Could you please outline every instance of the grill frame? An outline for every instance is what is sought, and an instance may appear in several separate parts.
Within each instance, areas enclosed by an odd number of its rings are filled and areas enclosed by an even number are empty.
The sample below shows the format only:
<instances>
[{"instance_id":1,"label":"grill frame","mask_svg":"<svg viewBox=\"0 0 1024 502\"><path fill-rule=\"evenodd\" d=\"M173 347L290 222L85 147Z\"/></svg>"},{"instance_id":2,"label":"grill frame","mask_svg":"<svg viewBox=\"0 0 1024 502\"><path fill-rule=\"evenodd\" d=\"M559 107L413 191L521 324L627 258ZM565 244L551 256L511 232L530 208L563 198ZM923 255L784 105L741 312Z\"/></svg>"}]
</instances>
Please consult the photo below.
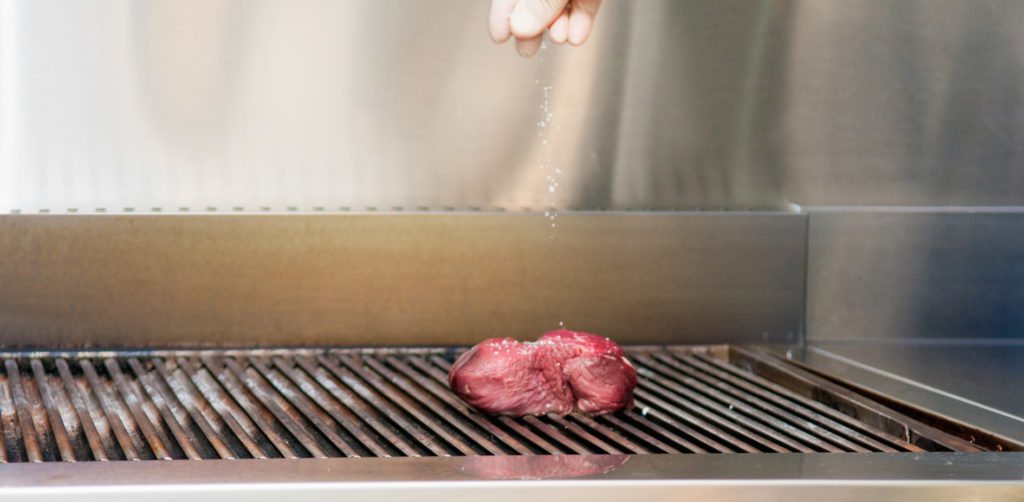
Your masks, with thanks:
<instances>
[{"instance_id":1,"label":"grill frame","mask_svg":"<svg viewBox=\"0 0 1024 502\"><path fill-rule=\"evenodd\" d=\"M1 354L0 407L3 461L198 459L442 456L502 456L735 452L862 452L981 451L985 449L890 408L757 348L721 346L634 346L626 348L640 375L636 408L606 416L491 417L471 411L446 388L445 377L449 364L465 347L274 349L238 350L11 352ZM1019 449L1019 445L1005 441L1000 448Z\"/></svg>"}]
</instances>

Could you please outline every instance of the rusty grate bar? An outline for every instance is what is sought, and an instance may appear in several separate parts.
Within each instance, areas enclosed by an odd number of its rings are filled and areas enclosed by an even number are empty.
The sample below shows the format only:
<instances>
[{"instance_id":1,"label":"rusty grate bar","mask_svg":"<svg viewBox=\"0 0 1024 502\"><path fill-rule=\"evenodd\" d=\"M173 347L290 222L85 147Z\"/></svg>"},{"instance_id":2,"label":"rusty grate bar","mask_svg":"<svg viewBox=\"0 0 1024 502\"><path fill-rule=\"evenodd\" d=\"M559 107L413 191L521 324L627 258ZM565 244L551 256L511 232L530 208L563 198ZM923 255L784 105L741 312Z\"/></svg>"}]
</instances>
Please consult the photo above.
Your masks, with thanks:
<instances>
[{"instance_id":1,"label":"rusty grate bar","mask_svg":"<svg viewBox=\"0 0 1024 502\"><path fill-rule=\"evenodd\" d=\"M899 452L937 450L976 450L981 448L915 422L899 423L900 415L764 356L738 348L678 347L635 347L627 350L640 376L635 408L597 417L578 414L515 418L482 414L472 410L447 389L446 375L452 361L464 348L418 348L159 352L28 354L8 353L0 358L0 462L234 458L369 457L491 455L650 454L788 452ZM813 399L815 391L828 396L828 403Z\"/></svg>"}]
</instances>

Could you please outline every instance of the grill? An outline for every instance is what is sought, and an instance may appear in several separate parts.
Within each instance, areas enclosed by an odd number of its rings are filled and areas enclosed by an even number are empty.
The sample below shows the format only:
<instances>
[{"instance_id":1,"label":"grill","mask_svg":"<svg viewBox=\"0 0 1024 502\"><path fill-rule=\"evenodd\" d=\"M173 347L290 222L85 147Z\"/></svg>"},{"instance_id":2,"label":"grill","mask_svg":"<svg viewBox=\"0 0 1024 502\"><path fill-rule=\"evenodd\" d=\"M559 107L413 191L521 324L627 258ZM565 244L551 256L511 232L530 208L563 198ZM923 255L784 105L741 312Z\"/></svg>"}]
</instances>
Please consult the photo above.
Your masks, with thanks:
<instances>
[{"instance_id":1,"label":"grill","mask_svg":"<svg viewBox=\"0 0 1024 502\"><path fill-rule=\"evenodd\" d=\"M468 408L447 389L446 375L451 363L465 348L301 349L238 351L85 352L11 353L3 355L3 372L0 378L0 415L3 435L0 462L36 462L104 460L459 456L480 455L672 454L693 453L983 451L1007 446L966 440L925 421L892 410L833 381L804 370L766 352L734 346L627 347L640 378L634 409L596 417L581 415L510 418L480 414Z\"/></svg>"}]
</instances>

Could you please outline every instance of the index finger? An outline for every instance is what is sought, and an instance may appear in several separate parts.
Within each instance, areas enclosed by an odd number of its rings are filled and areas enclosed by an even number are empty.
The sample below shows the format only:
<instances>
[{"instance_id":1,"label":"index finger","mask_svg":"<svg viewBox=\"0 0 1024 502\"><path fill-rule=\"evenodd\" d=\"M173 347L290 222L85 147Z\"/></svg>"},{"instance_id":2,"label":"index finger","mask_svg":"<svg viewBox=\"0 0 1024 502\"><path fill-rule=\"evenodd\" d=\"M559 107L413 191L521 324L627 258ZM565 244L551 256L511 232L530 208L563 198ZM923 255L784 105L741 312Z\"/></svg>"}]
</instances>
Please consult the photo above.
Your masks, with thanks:
<instances>
[{"instance_id":1,"label":"index finger","mask_svg":"<svg viewBox=\"0 0 1024 502\"><path fill-rule=\"evenodd\" d=\"M492 0L492 3L489 18L489 29L492 40L497 43L502 43L508 40L511 35L509 18L516 4L516 0Z\"/></svg>"}]
</instances>

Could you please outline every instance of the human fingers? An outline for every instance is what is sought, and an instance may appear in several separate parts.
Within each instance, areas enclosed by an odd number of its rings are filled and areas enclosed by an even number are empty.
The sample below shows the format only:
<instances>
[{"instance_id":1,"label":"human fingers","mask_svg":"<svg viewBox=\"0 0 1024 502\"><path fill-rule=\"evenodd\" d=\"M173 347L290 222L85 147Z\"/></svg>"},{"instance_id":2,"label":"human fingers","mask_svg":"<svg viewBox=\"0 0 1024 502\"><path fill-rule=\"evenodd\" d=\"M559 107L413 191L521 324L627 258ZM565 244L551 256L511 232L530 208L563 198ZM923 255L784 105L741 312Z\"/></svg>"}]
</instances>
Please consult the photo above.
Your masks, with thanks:
<instances>
[{"instance_id":1,"label":"human fingers","mask_svg":"<svg viewBox=\"0 0 1024 502\"><path fill-rule=\"evenodd\" d=\"M564 10L569 0L519 0L514 7L510 20L511 34L520 39L531 39L541 34Z\"/></svg>"},{"instance_id":2,"label":"human fingers","mask_svg":"<svg viewBox=\"0 0 1024 502\"><path fill-rule=\"evenodd\" d=\"M527 58L531 57L538 52L542 42L542 35L538 35L529 39L517 38L516 41L516 49L521 56Z\"/></svg>"},{"instance_id":3,"label":"human fingers","mask_svg":"<svg viewBox=\"0 0 1024 502\"><path fill-rule=\"evenodd\" d=\"M517 0L492 0L492 3L489 18L489 29L492 40L497 43L502 43L508 40L511 35L509 19Z\"/></svg>"},{"instance_id":4,"label":"human fingers","mask_svg":"<svg viewBox=\"0 0 1024 502\"><path fill-rule=\"evenodd\" d=\"M569 32L569 10L565 9L555 20L548 29L548 35L552 42L558 44L563 44L568 40Z\"/></svg>"},{"instance_id":5,"label":"human fingers","mask_svg":"<svg viewBox=\"0 0 1024 502\"><path fill-rule=\"evenodd\" d=\"M568 41L573 45L580 45L586 41L592 30L595 18L602 0L574 0L570 11L569 20Z\"/></svg>"}]
</instances>

